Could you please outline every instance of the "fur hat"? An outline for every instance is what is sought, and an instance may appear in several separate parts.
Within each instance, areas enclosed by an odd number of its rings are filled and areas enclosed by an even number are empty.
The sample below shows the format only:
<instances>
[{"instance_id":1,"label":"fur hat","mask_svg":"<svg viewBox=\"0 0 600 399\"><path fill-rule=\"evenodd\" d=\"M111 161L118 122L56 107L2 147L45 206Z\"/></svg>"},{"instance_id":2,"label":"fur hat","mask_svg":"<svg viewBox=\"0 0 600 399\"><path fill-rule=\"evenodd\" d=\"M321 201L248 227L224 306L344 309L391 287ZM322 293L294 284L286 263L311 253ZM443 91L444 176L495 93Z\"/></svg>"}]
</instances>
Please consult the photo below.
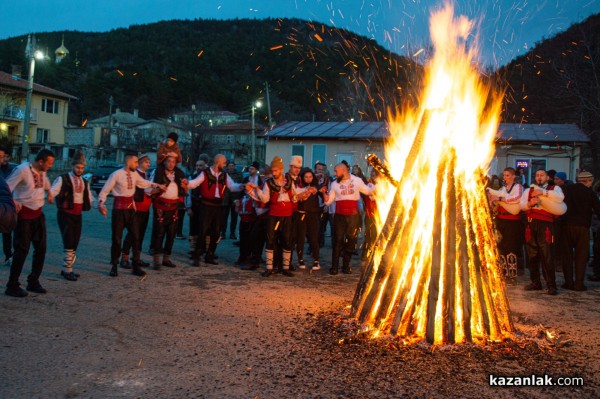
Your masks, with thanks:
<instances>
[{"instance_id":1,"label":"fur hat","mask_svg":"<svg viewBox=\"0 0 600 399\"><path fill-rule=\"evenodd\" d=\"M300 167L301 168L303 163L303 159L302 156L298 155L295 155L291 157L290 166Z\"/></svg>"},{"instance_id":2,"label":"fur hat","mask_svg":"<svg viewBox=\"0 0 600 399\"><path fill-rule=\"evenodd\" d=\"M259 168L260 170L260 165L257 161L253 161L255 162L252 162L250 166L258 170Z\"/></svg>"},{"instance_id":3,"label":"fur hat","mask_svg":"<svg viewBox=\"0 0 600 399\"><path fill-rule=\"evenodd\" d=\"M177 133L173 132L172 132L168 134L167 139L171 139L175 142L179 141L178 140L178 136Z\"/></svg>"},{"instance_id":4,"label":"fur hat","mask_svg":"<svg viewBox=\"0 0 600 399\"><path fill-rule=\"evenodd\" d=\"M594 177L592 173L588 171L582 171L578 174L577 178L580 179L585 179L592 178Z\"/></svg>"},{"instance_id":5,"label":"fur hat","mask_svg":"<svg viewBox=\"0 0 600 399\"><path fill-rule=\"evenodd\" d=\"M72 160L72 164L73 166L81 164L85 166L86 164L86 159L85 155L83 151L76 151L74 155Z\"/></svg>"},{"instance_id":6,"label":"fur hat","mask_svg":"<svg viewBox=\"0 0 600 399\"><path fill-rule=\"evenodd\" d=\"M278 156L275 156L271 162L270 166L272 167L270 168L278 168L283 169L284 166L282 158Z\"/></svg>"}]
</instances>

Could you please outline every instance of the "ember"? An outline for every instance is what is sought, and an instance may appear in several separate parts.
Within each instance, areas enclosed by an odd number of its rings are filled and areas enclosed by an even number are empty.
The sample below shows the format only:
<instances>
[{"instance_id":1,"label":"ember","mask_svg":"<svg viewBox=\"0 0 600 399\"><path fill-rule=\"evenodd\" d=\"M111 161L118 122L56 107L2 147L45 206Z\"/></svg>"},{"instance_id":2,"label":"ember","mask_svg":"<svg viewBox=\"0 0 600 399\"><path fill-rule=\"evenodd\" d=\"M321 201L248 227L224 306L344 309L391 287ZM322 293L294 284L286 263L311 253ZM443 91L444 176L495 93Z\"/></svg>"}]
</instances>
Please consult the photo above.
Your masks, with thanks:
<instances>
[{"instance_id":1,"label":"ember","mask_svg":"<svg viewBox=\"0 0 600 399\"><path fill-rule=\"evenodd\" d=\"M484 173L493 155L493 146L501 103L501 95L483 82L473 64L476 46L467 46L474 23L464 17L454 18L452 6L448 6L431 16L430 29L435 52L426 69L426 86L420 102L421 108L391 123L392 139L386 146L386 158L395 161L390 172L372 156L369 161L379 170L386 181L378 185L378 203L382 204L380 235L370 253L353 301L352 314L373 337L386 333L403 337L408 342L425 340L435 344L499 340L514 335L504 283L500 277L491 221L484 193Z\"/></svg>"}]
</instances>

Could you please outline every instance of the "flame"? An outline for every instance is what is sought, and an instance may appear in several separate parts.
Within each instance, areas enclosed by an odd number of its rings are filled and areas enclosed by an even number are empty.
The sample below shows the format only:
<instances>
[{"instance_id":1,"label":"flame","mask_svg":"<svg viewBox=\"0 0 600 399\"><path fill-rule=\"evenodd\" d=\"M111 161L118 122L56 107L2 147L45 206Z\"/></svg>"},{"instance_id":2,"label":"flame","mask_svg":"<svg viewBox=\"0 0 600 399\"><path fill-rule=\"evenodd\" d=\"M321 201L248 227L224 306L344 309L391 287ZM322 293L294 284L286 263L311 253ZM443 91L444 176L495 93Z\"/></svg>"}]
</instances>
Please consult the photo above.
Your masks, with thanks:
<instances>
[{"instance_id":1,"label":"flame","mask_svg":"<svg viewBox=\"0 0 600 399\"><path fill-rule=\"evenodd\" d=\"M425 69L424 89L419 102L420 108L405 111L402 115L395 115L390 122L391 139L386 143L385 156L390 161L390 173L398 183L394 185L381 179L377 183L378 225L380 233L369 263L361 278L353 306L353 314L376 336L383 332L401 335L411 342L424 339L435 344L454 342L497 340L512 334L513 329L503 282L498 271L497 252L493 238L491 221L486 202L483 176L494 154L494 140L498 125L502 96L482 79L474 61L477 51L477 44L472 34L475 24L464 16L455 18L453 6L446 4L442 9L432 14L430 21L431 36L435 52Z\"/></svg>"}]
</instances>

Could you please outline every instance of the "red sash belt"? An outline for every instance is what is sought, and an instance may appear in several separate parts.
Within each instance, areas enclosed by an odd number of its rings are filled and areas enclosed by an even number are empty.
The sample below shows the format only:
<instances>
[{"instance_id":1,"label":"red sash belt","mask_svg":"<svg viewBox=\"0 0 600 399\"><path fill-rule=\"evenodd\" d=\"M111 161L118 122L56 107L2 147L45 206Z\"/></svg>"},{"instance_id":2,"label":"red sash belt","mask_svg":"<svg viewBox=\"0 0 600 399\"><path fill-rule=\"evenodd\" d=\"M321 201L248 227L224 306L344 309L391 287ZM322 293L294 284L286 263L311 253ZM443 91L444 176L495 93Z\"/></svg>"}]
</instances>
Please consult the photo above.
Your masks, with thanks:
<instances>
[{"instance_id":1,"label":"red sash belt","mask_svg":"<svg viewBox=\"0 0 600 399\"><path fill-rule=\"evenodd\" d=\"M25 206L22 206L21 209L18 214L18 218L24 220L31 220L35 219L41 215L42 213L42 209L41 207L36 210L34 210Z\"/></svg>"},{"instance_id":2,"label":"red sash belt","mask_svg":"<svg viewBox=\"0 0 600 399\"><path fill-rule=\"evenodd\" d=\"M61 209L63 212L68 213L74 215L81 215L82 213L83 204L79 203L73 203L73 208L71 209Z\"/></svg>"},{"instance_id":3,"label":"red sash belt","mask_svg":"<svg viewBox=\"0 0 600 399\"><path fill-rule=\"evenodd\" d=\"M118 210L135 210L133 196L126 197L124 196L115 196L114 198L114 202L113 209Z\"/></svg>"},{"instance_id":4,"label":"red sash belt","mask_svg":"<svg viewBox=\"0 0 600 399\"><path fill-rule=\"evenodd\" d=\"M354 200L340 200L335 202L335 213L341 215L349 216L353 215L358 214L358 201Z\"/></svg>"},{"instance_id":5,"label":"red sash belt","mask_svg":"<svg viewBox=\"0 0 600 399\"><path fill-rule=\"evenodd\" d=\"M154 203L155 208L158 209L165 211L172 211L177 209L179 200L177 199L169 199L158 197L156 198L155 198L153 203Z\"/></svg>"}]
</instances>

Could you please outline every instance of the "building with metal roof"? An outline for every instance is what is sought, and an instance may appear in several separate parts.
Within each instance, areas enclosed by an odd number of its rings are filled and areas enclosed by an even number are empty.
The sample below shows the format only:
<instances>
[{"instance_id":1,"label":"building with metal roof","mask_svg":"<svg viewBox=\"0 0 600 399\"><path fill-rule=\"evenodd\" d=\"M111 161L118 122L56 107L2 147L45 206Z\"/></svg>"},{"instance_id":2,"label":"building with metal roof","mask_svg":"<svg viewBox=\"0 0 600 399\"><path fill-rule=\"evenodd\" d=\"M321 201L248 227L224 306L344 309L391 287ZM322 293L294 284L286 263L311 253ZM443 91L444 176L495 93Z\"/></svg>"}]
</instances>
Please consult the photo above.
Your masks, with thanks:
<instances>
[{"instance_id":1,"label":"building with metal roof","mask_svg":"<svg viewBox=\"0 0 600 399\"><path fill-rule=\"evenodd\" d=\"M306 166L313 165L318 161L327 164L330 169L344 159L350 164L358 164L364 171L368 167L365 158L367 154L374 153L385 159L383 142L390 137L389 125L385 122L303 122L295 121L282 124L264 134L267 140L266 163L276 155L280 156L285 160L294 155L302 155ZM538 169L553 169L566 172L570 180L574 177L579 164L581 147L587 145L590 141L587 135L574 124L517 124L503 123L499 125L496 140L496 154L490 165L490 174L500 174L506 166L522 167L527 184Z\"/></svg>"}]
</instances>

